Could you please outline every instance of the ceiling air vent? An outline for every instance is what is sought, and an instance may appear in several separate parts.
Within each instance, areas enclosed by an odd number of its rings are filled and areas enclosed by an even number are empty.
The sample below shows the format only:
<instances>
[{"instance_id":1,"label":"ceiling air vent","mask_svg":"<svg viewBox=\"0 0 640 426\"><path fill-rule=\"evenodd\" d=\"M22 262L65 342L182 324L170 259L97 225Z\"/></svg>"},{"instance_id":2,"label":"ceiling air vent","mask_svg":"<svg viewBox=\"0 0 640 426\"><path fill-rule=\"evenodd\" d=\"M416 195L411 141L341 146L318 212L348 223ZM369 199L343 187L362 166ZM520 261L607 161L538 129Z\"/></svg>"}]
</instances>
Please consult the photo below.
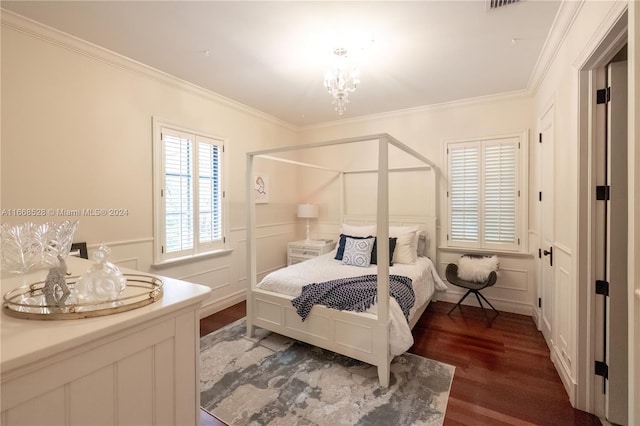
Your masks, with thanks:
<instances>
[{"instance_id":1,"label":"ceiling air vent","mask_svg":"<svg viewBox=\"0 0 640 426\"><path fill-rule=\"evenodd\" d=\"M489 10L493 10L498 9L502 7L507 6L511 4L519 3L521 0L487 0L489 8Z\"/></svg>"}]
</instances>

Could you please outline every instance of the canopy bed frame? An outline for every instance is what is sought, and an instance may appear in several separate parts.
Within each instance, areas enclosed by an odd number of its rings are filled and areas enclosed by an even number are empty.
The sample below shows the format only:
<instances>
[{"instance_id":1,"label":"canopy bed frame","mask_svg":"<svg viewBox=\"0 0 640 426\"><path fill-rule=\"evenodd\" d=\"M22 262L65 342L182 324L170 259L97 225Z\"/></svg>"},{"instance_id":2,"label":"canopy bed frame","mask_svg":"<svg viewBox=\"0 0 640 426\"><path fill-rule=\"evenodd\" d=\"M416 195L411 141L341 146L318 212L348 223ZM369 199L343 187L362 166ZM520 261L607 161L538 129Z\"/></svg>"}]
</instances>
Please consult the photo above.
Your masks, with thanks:
<instances>
[{"instance_id":1,"label":"canopy bed frame","mask_svg":"<svg viewBox=\"0 0 640 426\"><path fill-rule=\"evenodd\" d=\"M420 224L421 228L427 235L427 249L433 263L437 265L436 258L436 197L439 170L433 162L388 134L377 134L366 136L251 152L247 153L247 249L248 271L247 314L247 334L252 337L256 326L377 366L380 385L388 388L390 379L390 365L392 358L389 347L389 297L378 297L377 314L363 312L341 311L318 305L314 306L308 318L303 322L291 304L292 297L260 289L257 282L256 241L256 211L253 196L253 166L255 158L263 158L336 172L340 174L344 192L344 175L350 173L377 173L377 209L375 217L354 217L344 215L344 201L342 201L342 221L357 220L360 224L375 221L377 228L377 239L385 242L389 237L389 224ZM378 155L377 169L351 171L336 170L283 158L276 154L300 150L349 144L359 142L377 143ZM428 179L429 190L433 197L432 215L417 217L389 217L389 173L397 171L415 171L419 170L433 173L432 179ZM389 294L389 244L377 244L377 294ZM393 146L420 162L421 166L389 168L389 146ZM432 298L418 308L409 325L413 327Z\"/></svg>"}]
</instances>

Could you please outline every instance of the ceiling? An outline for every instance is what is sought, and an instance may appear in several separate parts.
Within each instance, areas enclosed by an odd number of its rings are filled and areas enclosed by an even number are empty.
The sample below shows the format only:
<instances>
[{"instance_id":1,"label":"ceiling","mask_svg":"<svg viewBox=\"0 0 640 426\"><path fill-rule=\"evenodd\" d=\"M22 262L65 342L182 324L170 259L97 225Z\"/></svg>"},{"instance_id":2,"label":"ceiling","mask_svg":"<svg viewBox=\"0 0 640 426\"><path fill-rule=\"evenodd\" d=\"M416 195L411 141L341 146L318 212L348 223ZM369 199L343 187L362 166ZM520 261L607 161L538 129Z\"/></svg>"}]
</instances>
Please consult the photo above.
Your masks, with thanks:
<instances>
[{"instance_id":1,"label":"ceiling","mask_svg":"<svg viewBox=\"0 0 640 426\"><path fill-rule=\"evenodd\" d=\"M561 1L525 1L488 11L485 1L291 2L207 1L2 1L2 7L140 62L295 125L302 126L340 119L412 108L527 89L539 56ZM340 116L333 109L330 95L323 86L324 75L334 62L333 50L337 47L347 47L350 61L359 68L361 83L352 95L346 112Z\"/></svg>"}]
</instances>

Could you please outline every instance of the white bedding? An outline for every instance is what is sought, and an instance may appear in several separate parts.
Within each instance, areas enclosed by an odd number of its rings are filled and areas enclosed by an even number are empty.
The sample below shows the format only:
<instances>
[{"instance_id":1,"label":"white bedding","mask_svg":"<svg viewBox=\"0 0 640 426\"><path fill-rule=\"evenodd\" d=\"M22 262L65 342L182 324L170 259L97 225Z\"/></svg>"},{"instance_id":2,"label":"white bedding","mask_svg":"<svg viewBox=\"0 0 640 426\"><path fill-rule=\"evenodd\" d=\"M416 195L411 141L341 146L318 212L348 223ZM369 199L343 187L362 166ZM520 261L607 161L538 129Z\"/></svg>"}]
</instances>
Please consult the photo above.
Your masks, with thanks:
<instances>
[{"instance_id":1,"label":"white bedding","mask_svg":"<svg viewBox=\"0 0 640 426\"><path fill-rule=\"evenodd\" d=\"M327 281L340 278L352 277L377 273L377 265L371 265L367 268L345 265L340 261L334 259L335 251L276 271L269 274L258 284L258 288L294 297L300 295L302 287L307 284ZM438 275L433 264L429 258L419 256L416 264L396 264L389 268L389 273L404 276L411 278L416 300L409 314L410 320L418 308L424 304L433 294L435 290L443 291L447 288ZM413 339L410 328L404 316L400 307L394 298L390 298L389 313L391 322L390 345L391 354L395 356L403 353L410 348L413 343ZM366 311L373 313L377 312L377 304Z\"/></svg>"}]
</instances>

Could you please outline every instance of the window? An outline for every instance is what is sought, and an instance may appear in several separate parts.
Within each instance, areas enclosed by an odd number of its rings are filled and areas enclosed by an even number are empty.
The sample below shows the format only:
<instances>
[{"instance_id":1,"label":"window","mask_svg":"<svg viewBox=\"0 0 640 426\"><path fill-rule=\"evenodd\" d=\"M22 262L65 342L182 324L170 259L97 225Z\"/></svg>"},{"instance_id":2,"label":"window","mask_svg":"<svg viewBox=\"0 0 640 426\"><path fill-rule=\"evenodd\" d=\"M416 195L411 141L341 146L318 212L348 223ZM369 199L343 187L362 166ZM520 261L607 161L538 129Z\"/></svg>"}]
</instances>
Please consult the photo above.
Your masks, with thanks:
<instances>
[{"instance_id":1,"label":"window","mask_svg":"<svg viewBox=\"0 0 640 426\"><path fill-rule=\"evenodd\" d=\"M519 251L521 246L520 235L524 233L521 228L526 222L520 215L527 210L522 204L527 197L520 188L521 164L521 137L512 137L456 142L448 142L446 146L448 159L448 214L449 224L447 236L448 247L465 247L494 250Z\"/></svg>"},{"instance_id":2,"label":"window","mask_svg":"<svg viewBox=\"0 0 640 426\"><path fill-rule=\"evenodd\" d=\"M223 248L225 243L222 174L224 144L222 140L210 137L156 121L154 121L154 155L155 227L155 263L162 263L172 259L190 257L215 251Z\"/></svg>"}]
</instances>

